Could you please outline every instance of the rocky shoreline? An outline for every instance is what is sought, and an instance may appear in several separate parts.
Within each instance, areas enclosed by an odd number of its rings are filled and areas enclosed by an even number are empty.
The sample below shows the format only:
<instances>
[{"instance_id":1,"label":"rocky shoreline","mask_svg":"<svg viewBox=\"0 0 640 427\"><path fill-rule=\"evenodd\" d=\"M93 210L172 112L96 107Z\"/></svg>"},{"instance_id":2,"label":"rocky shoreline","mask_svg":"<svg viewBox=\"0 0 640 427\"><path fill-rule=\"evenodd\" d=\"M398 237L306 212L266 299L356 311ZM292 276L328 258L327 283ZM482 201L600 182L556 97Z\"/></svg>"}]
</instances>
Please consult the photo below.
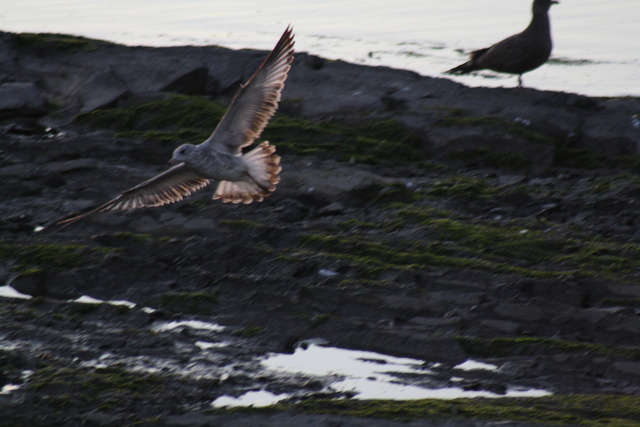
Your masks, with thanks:
<instances>
[{"instance_id":1,"label":"rocky shoreline","mask_svg":"<svg viewBox=\"0 0 640 427\"><path fill-rule=\"evenodd\" d=\"M0 213L0 271L3 283L32 298L0 297L0 409L6 416L0 425L413 425L504 425L640 423L640 215L640 100L636 98L592 98L574 94L525 89L469 88L451 81L383 67L366 67L297 53L279 111L264 134L283 157L282 183L264 203L236 207L211 201L210 188L179 204L124 214L98 214L62 230L34 231L65 215L99 204L160 171L179 142L200 142L210 133L238 85L249 77L266 52L208 47L129 47L71 36L0 33ZM451 387L500 395L516 389L540 389L552 394L545 397L441 400L365 401L335 387L336 377L266 372L259 366L267 355L295 353L303 342L320 338L330 346L416 359L423 362L424 373L396 375L396 384L436 389ZM290 398L266 409L220 409L210 405L218 398L259 390ZM165 331L161 325L186 320L224 326L224 330L187 326ZM456 367L469 358L498 367L493 371L464 371ZM83 295L105 301L127 301L130 305L76 301ZM209 340L222 345L202 348Z\"/></svg>"}]
</instances>

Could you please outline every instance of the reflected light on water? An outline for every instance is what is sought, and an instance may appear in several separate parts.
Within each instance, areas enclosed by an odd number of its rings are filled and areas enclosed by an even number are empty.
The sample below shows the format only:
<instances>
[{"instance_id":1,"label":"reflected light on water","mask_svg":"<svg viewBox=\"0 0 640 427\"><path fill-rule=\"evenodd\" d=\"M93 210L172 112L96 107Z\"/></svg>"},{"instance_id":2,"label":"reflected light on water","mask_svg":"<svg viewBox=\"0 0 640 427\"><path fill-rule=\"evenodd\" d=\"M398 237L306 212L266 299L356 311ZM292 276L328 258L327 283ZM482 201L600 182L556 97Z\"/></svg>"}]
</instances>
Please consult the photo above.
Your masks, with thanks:
<instances>
[{"instance_id":1,"label":"reflected light on water","mask_svg":"<svg viewBox=\"0 0 640 427\"><path fill-rule=\"evenodd\" d=\"M510 35L522 31L529 21L531 1L478 0L400 0L391 3L378 0L326 0L322 2L301 2L297 0L244 0L239 8L235 2L196 0L175 1L121 0L100 3L77 0L22 0L4 3L0 19L0 28L6 31L68 33L133 45L165 46L188 45L221 45L233 48L249 48L269 50L286 25L292 24L296 32L296 49L333 59L343 59L350 62L409 69L424 75L451 78L472 86L515 86L515 77L487 72L477 75L453 77L441 73L466 60L465 52L486 47ZM617 0L614 6L600 0L565 0L550 10L554 43L553 62L525 75L525 86L549 90L559 90L594 95L640 95L640 52L637 48L640 32L637 10L637 0Z\"/></svg>"},{"instance_id":2,"label":"reflected light on water","mask_svg":"<svg viewBox=\"0 0 640 427\"><path fill-rule=\"evenodd\" d=\"M546 390L532 389L509 389L504 395L482 390L467 391L460 387L452 387L430 388L424 385L410 384L399 379L404 374L410 374L423 380L427 379L433 373L424 367L426 362L415 359L394 357L373 352L327 347L312 344L303 348L299 346L293 354L275 354L263 360L262 364L268 372L291 374L295 373L326 378L334 377L334 381L325 388L324 392L353 394L353 398L362 400L377 399L409 400L418 399L446 399L482 397L487 398L514 397L539 397L552 394ZM212 403L213 407L234 406L269 406L293 395L276 395L264 390L248 392L238 397L221 396ZM461 370L497 370L497 366L470 360L455 367Z\"/></svg>"}]
</instances>

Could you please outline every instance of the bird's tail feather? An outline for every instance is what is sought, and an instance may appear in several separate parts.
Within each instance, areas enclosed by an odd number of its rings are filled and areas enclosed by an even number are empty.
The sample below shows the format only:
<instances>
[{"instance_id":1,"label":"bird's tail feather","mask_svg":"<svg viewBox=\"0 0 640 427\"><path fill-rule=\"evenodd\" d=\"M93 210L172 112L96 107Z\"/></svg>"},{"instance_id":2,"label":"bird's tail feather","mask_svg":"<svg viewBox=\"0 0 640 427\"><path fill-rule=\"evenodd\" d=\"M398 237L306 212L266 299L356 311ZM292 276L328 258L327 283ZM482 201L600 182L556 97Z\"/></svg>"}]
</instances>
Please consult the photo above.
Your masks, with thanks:
<instances>
[{"instance_id":1,"label":"bird's tail feather","mask_svg":"<svg viewBox=\"0 0 640 427\"><path fill-rule=\"evenodd\" d=\"M447 74L463 74L468 73L477 69L472 62L471 60L460 65L445 72Z\"/></svg>"},{"instance_id":2,"label":"bird's tail feather","mask_svg":"<svg viewBox=\"0 0 640 427\"><path fill-rule=\"evenodd\" d=\"M262 201L266 197L270 195L275 189L280 180L279 174L281 170L280 163L280 157L275 154L276 147L265 141L251 151L243 155L243 159L248 166L247 180L233 182L229 181L220 181L213 197L214 200L219 198L222 202L241 203L249 203Z\"/></svg>"}]
</instances>

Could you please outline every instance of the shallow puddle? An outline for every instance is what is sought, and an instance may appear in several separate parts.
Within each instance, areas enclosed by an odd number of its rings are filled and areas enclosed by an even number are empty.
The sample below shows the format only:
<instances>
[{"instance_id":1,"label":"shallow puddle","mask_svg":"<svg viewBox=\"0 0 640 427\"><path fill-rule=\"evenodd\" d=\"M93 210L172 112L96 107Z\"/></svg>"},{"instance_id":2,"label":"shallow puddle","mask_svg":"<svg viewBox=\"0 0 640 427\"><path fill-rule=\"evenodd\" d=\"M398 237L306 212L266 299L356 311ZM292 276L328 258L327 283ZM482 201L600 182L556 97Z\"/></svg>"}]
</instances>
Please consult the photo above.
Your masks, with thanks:
<instances>
[{"instance_id":1,"label":"shallow puddle","mask_svg":"<svg viewBox=\"0 0 640 427\"><path fill-rule=\"evenodd\" d=\"M212 403L212 406L217 407L245 407L250 406L257 407L261 407L273 405L279 401L289 397L288 395L277 395L265 390L261 390L257 391L250 391L236 398L229 396L221 396Z\"/></svg>"},{"instance_id":2,"label":"shallow puddle","mask_svg":"<svg viewBox=\"0 0 640 427\"><path fill-rule=\"evenodd\" d=\"M33 297L32 296L25 294L23 294L19 292L12 287L8 285L4 285L6 286L0 286L0 297L11 298L30 299Z\"/></svg>"},{"instance_id":3,"label":"shallow puddle","mask_svg":"<svg viewBox=\"0 0 640 427\"><path fill-rule=\"evenodd\" d=\"M18 390L21 386L17 384L5 384L0 391L0 395L7 395L11 393L16 390Z\"/></svg>"},{"instance_id":4,"label":"shallow puddle","mask_svg":"<svg viewBox=\"0 0 640 427\"><path fill-rule=\"evenodd\" d=\"M102 303L110 304L116 306L125 306L131 309L137 306L133 302L122 300L111 300L107 301L103 300L84 295L74 300L70 300L70 302L80 303L93 304L104 304Z\"/></svg>"},{"instance_id":5,"label":"shallow puddle","mask_svg":"<svg viewBox=\"0 0 640 427\"><path fill-rule=\"evenodd\" d=\"M225 327L214 323L195 320L183 320L185 321L180 321L160 322L154 325L151 329L157 332L161 332L179 330L186 328L194 329L205 330L213 332L219 332L224 331Z\"/></svg>"},{"instance_id":6,"label":"shallow puddle","mask_svg":"<svg viewBox=\"0 0 640 427\"><path fill-rule=\"evenodd\" d=\"M131 309L138 307L145 313L150 314L156 311L156 309L148 307L141 307L134 303L129 301L123 300L103 300L95 298L90 296L85 295L73 300L69 300L69 302L89 304L108 304L116 306L124 306Z\"/></svg>"},{"instance_id":7,"label":"shallow puddle","mask_svg":"<svg viewBox=\"0 0 640 427\"><path fill-rule=\"evenodd\" d=\"M437 364L429 366L427 362L417 359L393 357L373 352L352 350L323 346L313 343L298 347L293 354L275 354L262 360L261 364L267 372L277 375L291 374L300 374L336 380L329 383L322 392L329 393L342 393L351 395L356 399L381 399L404 400L433 398L438 399L472 398L477 397L497 398L502 397L538 397L552 394L546 390L518 388L508 389L504 395L483 390L468 391L460 387L429 387L424 385L435 373L428 368L437 366ZM213 407L236 406L269 406L294 395L277 395L265 390L251 391L237 397L221 396L212 403ZM499 369L496 365L469 360L453 368L464 372L478 370L495 371ZM409 374L423 384L411 384L400 377ZM457 382L452 377L451 382Z\"/></svg>"},{"instance_id":8,"label":"shallow puddle","mask_svg":"<svg viewBox=\"0 0 640 427\"><path fill-rule=\"evenodd\" d=\"M491 364L489 364L472 360L468 360L458 365L456 365L454 369L459 369L465 371L481 370L496 371L498 368L498 366Z\"/></svg>"}]
</instances>

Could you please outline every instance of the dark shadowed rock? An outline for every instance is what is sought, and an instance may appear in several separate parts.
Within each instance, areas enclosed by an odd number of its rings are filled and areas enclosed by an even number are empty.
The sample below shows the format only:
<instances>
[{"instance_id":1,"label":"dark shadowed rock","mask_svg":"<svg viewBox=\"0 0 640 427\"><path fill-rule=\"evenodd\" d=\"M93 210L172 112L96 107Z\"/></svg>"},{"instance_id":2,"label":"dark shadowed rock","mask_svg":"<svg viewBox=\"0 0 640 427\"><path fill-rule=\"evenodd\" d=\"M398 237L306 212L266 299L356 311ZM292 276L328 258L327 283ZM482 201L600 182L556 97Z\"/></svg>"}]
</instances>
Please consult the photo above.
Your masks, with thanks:
<instances>
[{"instance_id":1,"label":"dark shadowed rock","mask_svg":"<svg viewBox=\"0 0 640 427\"><path fill-rule=\"evenodd\" d=\"M4 83L0 85L0 119L11 117L37 116L44 115L47 111L43 98L34 83L28 82L16 82L14 83Z\"/></svg>"},{"instance_id":2,"label":"dark shadowed rock","mask_svg":"<svg viewBox=\"0 0 640 427\"><path fill-rule=\"evenodd\" d=\"M143 48L61 38L91 49L63 50L56 45L25 46L0 33L1 82L26 81L52 109L45 118L10 116L0 126L0 280L37 297L29 300L3 298L0 313L0 384L23 384L18 390L0 394L0 412L17 425L137 424L182 425L457 425L519 425L502 412L491 420L471 418L461 404L487 409L482 399L440 404L383 402L385 420L305 412L377 404L344 399L354 393L329 389L341 376L264 372L262 362L274 352L293 353L297 342L323 338L326 345L418 358L416 372L393 372L393 387L454 388L498 393L533 388L557 393L545 399L492 401L525 409L548 405L555 420L590 423L624 416L624 422L637 423L639 312L638 234L640 210L637 171L639 99L602 99L545 91L469 88L450 81L382 67L368 67L298 54L283 93L283 107L265 133L282 156L283 179L274 195L259 205L226 206L214 203L206 190L178 204L126 214L104 213L57 232L33 230L70 212L92 207L119 188L127 188L154 176L176 145L211 132L210 113L205 109L203 125L144 127L147 121L168 119L150 110L131 120L143 106L162 107L185 118L180 103L225 103L264 57L264 52L207 47ZM302 396L303 403L285 412L209 412L216 396L238 396L258 390ZM468 358L498 366L497 371L453 368ZM82 110L104 118L103 123L76 123L72 118ZM442 408L443 422L420 418L425 407ZM126 305L68 302L84 295ZM54 120L71 122L52 132L44 129ZM205 95L175 97L170 91ZM314 407L313 396L329 399ZM417 404L418 416L404 411ZM168 101L179 98L175 111Z\"/></svg>"}]
</instances>

